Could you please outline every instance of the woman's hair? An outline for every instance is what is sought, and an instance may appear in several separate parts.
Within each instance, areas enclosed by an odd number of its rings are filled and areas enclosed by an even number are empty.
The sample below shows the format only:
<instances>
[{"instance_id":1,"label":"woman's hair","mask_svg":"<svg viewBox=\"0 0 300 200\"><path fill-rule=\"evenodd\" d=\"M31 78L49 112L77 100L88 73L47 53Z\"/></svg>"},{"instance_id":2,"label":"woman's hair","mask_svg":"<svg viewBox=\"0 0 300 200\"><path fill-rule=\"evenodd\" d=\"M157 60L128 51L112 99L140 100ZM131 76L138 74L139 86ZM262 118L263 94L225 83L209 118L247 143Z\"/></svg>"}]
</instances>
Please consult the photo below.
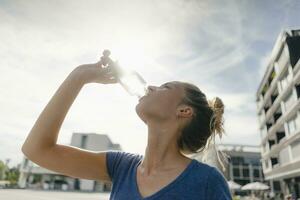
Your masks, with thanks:
<instances>
[{"instance_id":1,"label":"woman's hair","mask_svg":"<svg viewBox=\"0 0 300 200\"><path fill-rule=\"evenodd\" d=\"M224 132L224 121L223 117L224 109L224 105L221 99L217 97L211 100L207 100L206 95L196 86L192 84L188 83L182 82L185 92L185 96L181 104L189 105L193 108L194 114L192 118L188 124L184 127L180 136L177 141L179 149L183 152L188 153L195 153L203 151L207 147L208 147L212 140L215 141L215 137L217 134L221 138Z\"/></svg>"}]
</instances>

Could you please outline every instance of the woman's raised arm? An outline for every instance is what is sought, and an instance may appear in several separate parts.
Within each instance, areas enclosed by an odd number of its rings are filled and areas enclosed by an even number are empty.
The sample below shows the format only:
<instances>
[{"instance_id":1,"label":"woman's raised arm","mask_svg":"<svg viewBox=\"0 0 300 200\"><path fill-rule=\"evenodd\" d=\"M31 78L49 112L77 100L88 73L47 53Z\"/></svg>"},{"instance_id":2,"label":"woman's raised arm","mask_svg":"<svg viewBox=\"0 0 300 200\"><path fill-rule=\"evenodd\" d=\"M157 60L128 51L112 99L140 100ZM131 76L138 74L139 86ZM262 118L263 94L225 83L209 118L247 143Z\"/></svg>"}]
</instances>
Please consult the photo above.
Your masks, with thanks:
<instances>
[{"instance_id":1,"label":"woman's raised arm","mask_svg":"<svg viewBox=\"0 0 300 200\"><path fill-rule=\"evenodd\" d=\"M97 180L111 180L107 174L106 163L105 164L106 152L93 152L69 146L57 144L57 140L60 129L67 113L83 86L88 83L99 83L103 84L116 83L116 79L107 70L100 67L100 63L93 64L89 64L81 65L73 70L63 82L42 112L35 123L22 147L22 152L31 160L39 165L48 169L62 173L73 177Z\"/></svg>"}]
</instances>

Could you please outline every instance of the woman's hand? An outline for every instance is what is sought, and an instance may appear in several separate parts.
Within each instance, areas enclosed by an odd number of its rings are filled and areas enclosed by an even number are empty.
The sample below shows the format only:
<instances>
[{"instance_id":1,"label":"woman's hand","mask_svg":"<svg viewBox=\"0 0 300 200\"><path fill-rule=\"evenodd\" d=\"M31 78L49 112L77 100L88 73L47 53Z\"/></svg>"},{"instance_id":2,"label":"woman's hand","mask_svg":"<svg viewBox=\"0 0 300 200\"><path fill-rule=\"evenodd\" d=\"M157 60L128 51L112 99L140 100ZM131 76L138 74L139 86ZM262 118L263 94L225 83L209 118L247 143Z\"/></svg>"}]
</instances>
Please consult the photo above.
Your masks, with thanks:
<instances>
[{"instance_id":1,"label":"woman's hand","mask_svg":"<svg viewBox=\"0 0 300 200\"><path fill-rule=\"evenodd\" d=\"M80 73L84 83L94 83L107 84L111 84L118 83L117 79L112 71L109 67L105 68L102 67L102 64L99 60L99 62L91 64L84 64L77 67L74 71L74 73Z\"/></svg>"}]
</instances>

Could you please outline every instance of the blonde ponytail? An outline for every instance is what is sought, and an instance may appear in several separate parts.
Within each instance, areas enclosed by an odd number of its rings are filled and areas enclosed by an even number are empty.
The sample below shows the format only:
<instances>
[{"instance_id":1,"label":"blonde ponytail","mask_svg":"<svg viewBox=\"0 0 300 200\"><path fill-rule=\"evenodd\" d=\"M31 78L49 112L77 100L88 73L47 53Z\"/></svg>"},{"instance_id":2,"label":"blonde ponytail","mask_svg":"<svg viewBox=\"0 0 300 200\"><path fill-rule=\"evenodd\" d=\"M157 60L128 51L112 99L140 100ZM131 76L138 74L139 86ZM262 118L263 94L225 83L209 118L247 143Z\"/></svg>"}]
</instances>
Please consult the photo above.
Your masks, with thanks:
<instances>
[{"instance_id":1,"label":"blonde ponytail","mask_svg":"<svg viewBox=\"0 0 300 200\"><path fill-rule=\"evenodd\" d=\"M224 112L224 104L222 100L218 97L213 98L215 99L209 100L208 99L208 103L210 107L213 111L213 116L211 120L210 126L213 134L218 134L221 139L224 133L225 133L224 126L224 120L223 116Z\"/></svg>"},{"instance_id":2,"label":"blonde ponytail","mask_svg":"<svg viewBox=\"0 0 300 200\"><path fill-rule=\"evenodd\" d=\"M213 98L215 99L209 100L208 99L208 103L210 107L213 111L213 116L210 123L210 127L212 132L212 134L208 140L207 145L207 149L210 144L212 144L213 145L217 155L217 159L219 163L221 166L223 172L227 171L226 170L226 166L224 165L228 163L228 155L223 152L222 151L217 149L215 141L215 136L218 135L220 140L225 133L224 124L224 118L223 116L225 107L223 101L218 97Z\"/></svg>"}]
</instances>

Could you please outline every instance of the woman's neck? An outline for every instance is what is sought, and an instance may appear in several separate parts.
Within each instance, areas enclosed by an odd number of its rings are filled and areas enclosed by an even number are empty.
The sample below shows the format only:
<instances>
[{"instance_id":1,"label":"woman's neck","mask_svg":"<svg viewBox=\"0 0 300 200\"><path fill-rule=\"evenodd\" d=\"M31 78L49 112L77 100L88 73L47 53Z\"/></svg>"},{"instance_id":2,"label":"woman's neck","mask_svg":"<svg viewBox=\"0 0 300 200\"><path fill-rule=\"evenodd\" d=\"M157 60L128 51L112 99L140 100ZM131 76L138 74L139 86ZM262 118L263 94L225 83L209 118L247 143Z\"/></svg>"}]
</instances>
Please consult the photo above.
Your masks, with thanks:
<instances>
[{"instance_id":1,"label":"woman's neck","mask_svg":"<svg viewBox=\"0 0 300 200\"><path fill-rule=\"evenodd\" d=\"M167 123L161 124L148 124L148 141L147 146L145 151L145 155L140 166L141 171L146 175L154 174L159 171L171 170L177 167L181 164L185 166L190 160L190 159L181 154L178 148L177 143L178 132L177 131L173 124Z\"/></svg>"}]
</instances>

